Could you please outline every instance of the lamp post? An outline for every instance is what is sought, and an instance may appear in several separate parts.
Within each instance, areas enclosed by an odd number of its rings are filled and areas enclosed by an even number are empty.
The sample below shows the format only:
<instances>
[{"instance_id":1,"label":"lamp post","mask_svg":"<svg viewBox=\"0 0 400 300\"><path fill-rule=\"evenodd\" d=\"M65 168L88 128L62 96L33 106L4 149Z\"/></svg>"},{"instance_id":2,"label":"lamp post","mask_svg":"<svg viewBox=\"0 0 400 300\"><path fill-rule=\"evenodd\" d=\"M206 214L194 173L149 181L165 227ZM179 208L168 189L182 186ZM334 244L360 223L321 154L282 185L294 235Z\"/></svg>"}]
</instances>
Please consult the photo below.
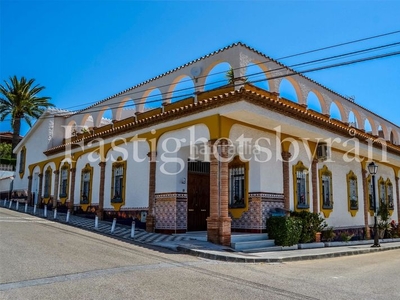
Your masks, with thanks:
<instances>
[{"instance_id":1,"label":"lamp post","mask_svg":"<svg viewBox=\"0 0 400 300\"><path fill-rule=\"evenodd\" d=\"M368 170L369 172L372 176L372 189L374 205L374 245L373 243L372 247L380 247L379 240L379 235L377 225L377 210L376 199L375 180L375 176L377 172L378 168L378 166L373 162L371 162L368 166Z\"/></svg>"}]
</instances>

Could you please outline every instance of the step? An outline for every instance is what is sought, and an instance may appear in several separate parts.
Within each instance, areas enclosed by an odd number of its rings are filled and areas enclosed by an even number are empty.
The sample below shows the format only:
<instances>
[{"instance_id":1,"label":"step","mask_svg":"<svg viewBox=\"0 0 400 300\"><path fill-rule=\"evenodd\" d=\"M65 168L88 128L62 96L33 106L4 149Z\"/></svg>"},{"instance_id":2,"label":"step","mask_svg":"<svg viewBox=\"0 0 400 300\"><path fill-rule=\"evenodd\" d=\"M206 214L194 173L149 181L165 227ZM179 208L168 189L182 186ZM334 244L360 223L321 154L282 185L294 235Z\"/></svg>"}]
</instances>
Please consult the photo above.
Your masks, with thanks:
<instances>
[{"instance_id":1,"label":"step","mask_svg":"<svg viewBox=\"0 0 400 300\"><path fill-rule=\"evenodd\" d=\"M275 244L274 240L257 240L255 241L251 241L241 242L231 243L231 247L237 251L241 251L247 249L263 248L268 247L275 246Z\"/></svg>"},{"instance_id":2,"label":"step","mask_svg":"<svg viewBox=\"0 0 400 300\"><path fill-rule=\"evenodd\" d=\"M244 242L249 241L268 240L268 234L266 233L261 233L259 234L255 233L253 234L232 234L231 237L231 243Z\"/></svg>"},{"instance_id":3,"label":"step","mask_svg":"<svg viewBox=\"0 0 400 300\"><path fill-rule=\"evenodd\" d=\"M246 249L242 250L242 252L247 253L251 253L268 252L277 251L281 251L283 250L282 246L270 246L272 247L256 248L250 249Z\"/></svg>"}]
</instances>

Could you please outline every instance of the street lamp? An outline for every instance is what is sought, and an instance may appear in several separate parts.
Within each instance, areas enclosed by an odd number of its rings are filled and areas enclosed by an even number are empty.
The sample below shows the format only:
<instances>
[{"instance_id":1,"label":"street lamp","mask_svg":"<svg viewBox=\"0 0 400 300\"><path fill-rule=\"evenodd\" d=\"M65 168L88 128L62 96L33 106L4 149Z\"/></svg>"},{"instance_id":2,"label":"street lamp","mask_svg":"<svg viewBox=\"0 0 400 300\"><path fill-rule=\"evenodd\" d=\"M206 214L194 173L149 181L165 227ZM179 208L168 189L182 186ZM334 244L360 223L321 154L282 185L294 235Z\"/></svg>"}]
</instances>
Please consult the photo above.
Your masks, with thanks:
<instances>
[{"instance_id":1,"label":"street lamp","mask_svg":"<svg viewBox=\"0 0 400 300\"><path fill-rule=\"evenodd\" d=\"M374 245L373 243L372 247L380 247L379 240L379 235L377 227L377 210L376 199L375 180L375 176L377 172L378 168L378 166L373 162L371 162L368 166L368 170L372 177L371 184L372 182L372 189L374 205Z\"/></svg>"}]
</instances>

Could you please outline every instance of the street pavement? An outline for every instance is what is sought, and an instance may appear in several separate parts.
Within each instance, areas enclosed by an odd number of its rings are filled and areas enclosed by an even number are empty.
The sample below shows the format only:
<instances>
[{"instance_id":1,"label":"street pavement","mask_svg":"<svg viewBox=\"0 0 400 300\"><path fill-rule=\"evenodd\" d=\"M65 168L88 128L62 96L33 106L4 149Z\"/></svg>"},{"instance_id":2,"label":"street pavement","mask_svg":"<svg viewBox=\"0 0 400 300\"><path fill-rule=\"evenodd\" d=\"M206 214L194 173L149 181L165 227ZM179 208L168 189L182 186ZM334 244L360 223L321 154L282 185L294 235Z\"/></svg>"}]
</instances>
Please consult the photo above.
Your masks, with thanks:
<instances>
[{"instance_id":1,"label":"street pavement","mask_svg":"<svg viewBox=\"0 0 400 300\"><path fill-rule=\"evenodd\" d=\"M41 218L7 209L0 208L0 299L61 299L224 299L344 299L348 300L369 299L399 299L400 291L400 277L397 271L400 265L400 251L388 251L314 260L308 260L277 263L240 263L206 259L177 252L167 249L116 237Z\"/></svg>"},{"instance_id":2,"label":"street pavement","mask_svg":"<svg viewBox=\"0 0 400 300\"><path fill-rule=\"evenodd\" d=\"M358 245L351 244L339 247L329 247L319 248L261 252L251 253L237 252L229 247L218 245L205 241L201 235L191 234L170 235L157 233L149 233L142 229L135 229L134 238L131 237L132 227L124 225L117 224L114 231L111 233L112 223L105 221L98 221L98 227L95 229L95 220L77 216L70 214L68 223L66 223L67 214L58 213L55 220L52 211L48 211L46 217L43 209L36 209L35 216L43 219L70 225L125 241L140 244L151 246L156 246L204 258L224 261L252 263L259 262L281 262L301 260L320 259L324 258L355 255L390 250L400 249L400 239L381 240L381 247L377 248L372 248L373 240L366 244ZM1 199L0 204L0 209L5 209L16 210L16 203L5 202ZM26 215L33 215L34 211L33 207L28 206ZM19 205L18 212L24 212L25 208L23 205Z\"/></svg>"}]
</instances>

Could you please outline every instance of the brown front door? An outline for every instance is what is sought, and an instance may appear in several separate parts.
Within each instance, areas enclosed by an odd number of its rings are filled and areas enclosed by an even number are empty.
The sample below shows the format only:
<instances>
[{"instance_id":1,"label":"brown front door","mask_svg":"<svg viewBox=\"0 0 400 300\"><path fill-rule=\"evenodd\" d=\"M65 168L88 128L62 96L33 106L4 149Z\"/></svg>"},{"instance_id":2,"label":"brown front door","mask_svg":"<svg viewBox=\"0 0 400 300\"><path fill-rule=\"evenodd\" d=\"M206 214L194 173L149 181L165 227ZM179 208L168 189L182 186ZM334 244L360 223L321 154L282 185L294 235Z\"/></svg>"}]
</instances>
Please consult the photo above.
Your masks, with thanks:
<instances>
[{"instance_id":1,"label":"brown front door","mask_svg":"<svg viewBox=\"0 0 400 300\"><path fill-rule=\"evenodd\" d=\"M207 224L206 220L209 215L210 189L210 182L209 163L197 161L193 162L189 161L188 164L188 183L187 187L188 193L188 203L187 226L187 231L202 231L207 230Z\"/></svg>"}]
</instances>

